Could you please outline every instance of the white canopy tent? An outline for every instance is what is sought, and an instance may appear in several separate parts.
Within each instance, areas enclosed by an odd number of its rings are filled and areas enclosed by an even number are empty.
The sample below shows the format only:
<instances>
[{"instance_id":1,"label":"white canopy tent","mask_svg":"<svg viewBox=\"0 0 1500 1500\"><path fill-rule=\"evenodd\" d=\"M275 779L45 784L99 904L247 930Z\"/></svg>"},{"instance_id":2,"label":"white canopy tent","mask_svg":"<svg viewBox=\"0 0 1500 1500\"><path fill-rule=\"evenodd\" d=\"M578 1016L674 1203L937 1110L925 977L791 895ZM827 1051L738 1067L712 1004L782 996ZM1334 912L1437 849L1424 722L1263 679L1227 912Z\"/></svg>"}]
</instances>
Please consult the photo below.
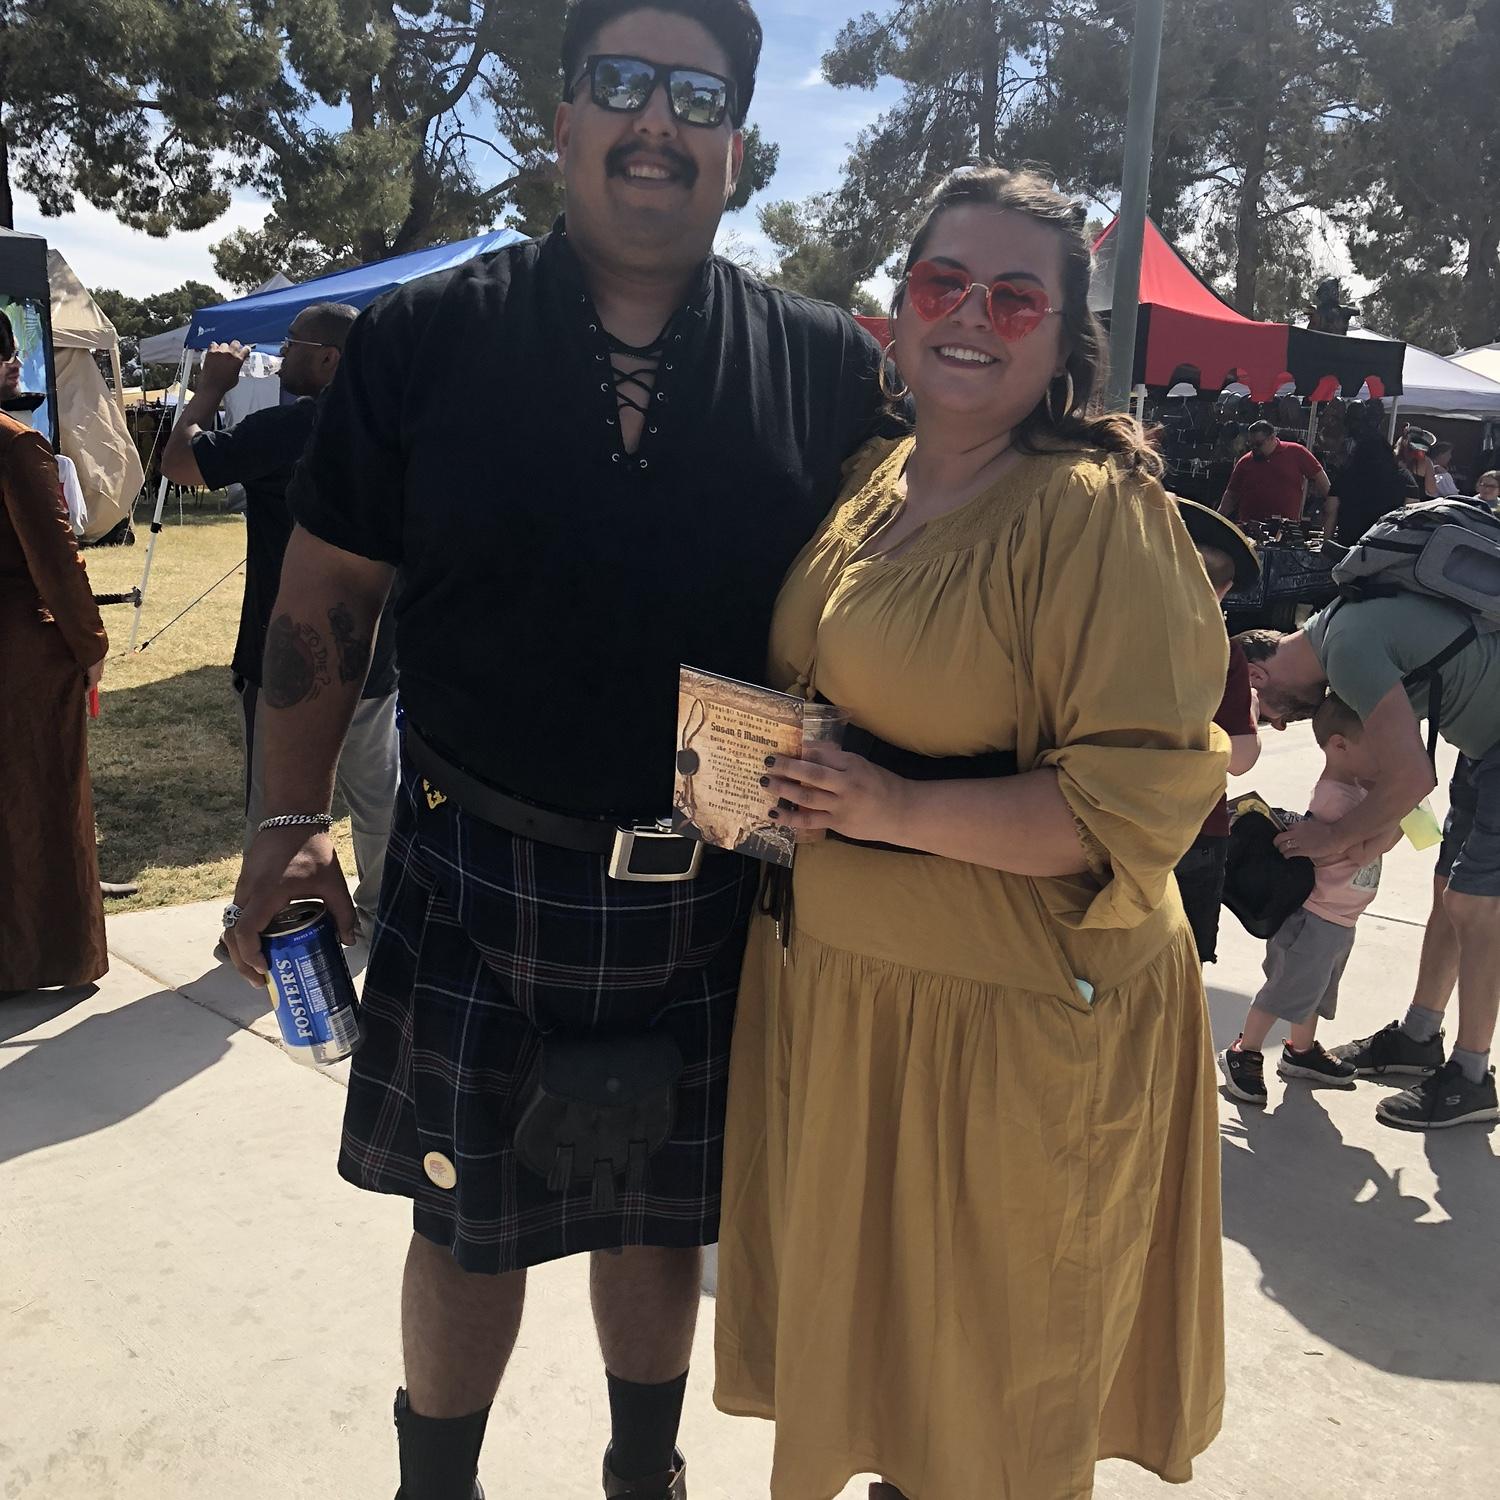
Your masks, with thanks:
<instances>
[{"instance_id":1,"label":"white canopy tent","mask_svg":"<svg viewBox=\"0 0 1500 1500\"><path fill-rule=\"evenodd\" d=\"M144 480L142 464L125 422L118 340L115 329L55 246L49 247L47 264L58 403L59 451L73 461L89 517L83 533L90 540L106 534L128 513ZM115 390L111 393L94 359L95 352L107 354L112 366Z\"/></svg>"},{"instance_id":2,"label":"white canopy tent","mask_svg":"<svg viewBox=\"0 0 1500 1500\"><path fill-rule=\"evenodd\" d=\"M1492 343L1463 351L1453 356L1451 362L1492 380L1500 382L1500 343Z\"/></svg>"},{"instance_id":3,"label":"white canopy tent","mask_svg":"<svg viewBox=\"0 0 1500 1500\"><path fill-rule=\"evenodd\" d=\"M1500 379L1492 379L1464 362L1464 356L1448 359L1408 342L1403 373L1403 392L1399 404L1403 414L1500 419ZM1350 329L1350 336L1386 341L1383 336L1370 330Z\"/></svg>"}]
</instances>

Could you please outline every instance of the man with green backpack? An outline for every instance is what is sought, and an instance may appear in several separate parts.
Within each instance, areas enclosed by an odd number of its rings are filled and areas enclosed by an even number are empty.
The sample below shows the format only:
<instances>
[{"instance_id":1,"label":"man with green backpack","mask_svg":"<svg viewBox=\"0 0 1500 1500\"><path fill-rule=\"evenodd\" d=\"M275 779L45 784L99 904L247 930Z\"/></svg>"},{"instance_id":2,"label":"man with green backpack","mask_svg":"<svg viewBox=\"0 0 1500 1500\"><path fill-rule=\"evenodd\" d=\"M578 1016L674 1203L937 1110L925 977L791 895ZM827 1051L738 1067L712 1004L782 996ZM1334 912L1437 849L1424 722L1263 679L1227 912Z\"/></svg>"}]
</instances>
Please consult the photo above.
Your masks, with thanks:
<instances>
[{"instance_id":1,"label":"man with green backpack","mask_svg":"<svg viewBox=\"0 0 1500 1500\"><path fill-rule=\"evenodd\" d=\"M1500 521L1485 509L1464 501L1442 500L1407 506L1382 518L1333 570L1343 597L1289 635L1257 630L1240 636L1265 721L1278 728L1311 715L1330 688L1362 718L1380 768L1364 801L1336 824L1300 824L1276 840L1283 852L1327 864L1360 849L1369 856L1395 846L1401 820L1434 788L1433 756L1439 734L1460 751L1414 998L1406 1017L1361 1040L1332 1050L1362 1076L1409 1076L1417 1082L1377 1105L1377 1118L1396 1127L1423 1130L1500 1120L1490 1049L1500 1005ZM1460 1015L1452 1053L1446 1059L1441 1021L1456 984Z\"/></svg>"}]
</instances>

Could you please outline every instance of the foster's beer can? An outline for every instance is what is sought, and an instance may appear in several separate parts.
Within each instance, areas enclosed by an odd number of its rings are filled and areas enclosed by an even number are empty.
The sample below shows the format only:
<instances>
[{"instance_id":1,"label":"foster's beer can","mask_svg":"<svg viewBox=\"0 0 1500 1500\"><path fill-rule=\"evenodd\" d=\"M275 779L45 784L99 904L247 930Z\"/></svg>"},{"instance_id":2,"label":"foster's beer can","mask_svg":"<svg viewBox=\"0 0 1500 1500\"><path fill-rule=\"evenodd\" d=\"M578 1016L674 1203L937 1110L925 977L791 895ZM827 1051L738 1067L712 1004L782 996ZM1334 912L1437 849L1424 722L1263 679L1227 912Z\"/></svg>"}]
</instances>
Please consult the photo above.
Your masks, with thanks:
<instances>
[{"instance_id":1,"label":"foster's beer can","mask_svg":"<svg viewBox=\"0 0 1500 1500\"><path fill-rule=\"evenodd\" d=\"M327 1065L349 1057L359 1045L363 1035L353 983L333 919L320 900L301 900L288 905L261 935L275 1011L286 1051L300 1063Z\"/></svg>"}]
</instances>

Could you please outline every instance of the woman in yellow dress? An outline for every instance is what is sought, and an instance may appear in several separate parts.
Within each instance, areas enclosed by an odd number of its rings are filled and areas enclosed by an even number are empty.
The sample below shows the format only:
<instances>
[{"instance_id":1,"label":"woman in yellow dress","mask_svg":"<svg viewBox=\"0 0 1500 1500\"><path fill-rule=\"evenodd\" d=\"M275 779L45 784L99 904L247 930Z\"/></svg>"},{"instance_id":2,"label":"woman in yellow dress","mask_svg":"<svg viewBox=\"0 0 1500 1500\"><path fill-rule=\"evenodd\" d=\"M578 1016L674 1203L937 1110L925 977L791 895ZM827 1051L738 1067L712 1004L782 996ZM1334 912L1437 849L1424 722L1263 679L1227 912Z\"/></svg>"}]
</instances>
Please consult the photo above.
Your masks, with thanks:
<instances>
[{"instance_id":1,"label":"woman in yellow dress","mask_svg":"<svg viewBox=\"0 0 1500 1500\"><path fill-rule=\"evenodd\" d=\"M861 1471L885 1476L871 1495L929 1500L1087 1500L1097 1458L1120 1456L1179 1482L1219 1428L1223 1374L1216 1104L1203 984L1172 872L1225 785L1226 746L1210 722L1222 691L1227 645L1215 597L1136 423L1085 414L1101 377L1101 329L1086 305L1090 266L1082 214L1036 175L979 167L948 179L913 245L894 309L894 360L915 402L914 436L866 453L834 515L789 572L772 630L772 683L848 707L867 755L817 746L767 771L768 804L789 827L833 835L799 848L786 922L758 918L747 955L732 1062L717 1317L718 1405L776 1421L774 1500L829 1500Z\"/></svg>"}]
</instances>

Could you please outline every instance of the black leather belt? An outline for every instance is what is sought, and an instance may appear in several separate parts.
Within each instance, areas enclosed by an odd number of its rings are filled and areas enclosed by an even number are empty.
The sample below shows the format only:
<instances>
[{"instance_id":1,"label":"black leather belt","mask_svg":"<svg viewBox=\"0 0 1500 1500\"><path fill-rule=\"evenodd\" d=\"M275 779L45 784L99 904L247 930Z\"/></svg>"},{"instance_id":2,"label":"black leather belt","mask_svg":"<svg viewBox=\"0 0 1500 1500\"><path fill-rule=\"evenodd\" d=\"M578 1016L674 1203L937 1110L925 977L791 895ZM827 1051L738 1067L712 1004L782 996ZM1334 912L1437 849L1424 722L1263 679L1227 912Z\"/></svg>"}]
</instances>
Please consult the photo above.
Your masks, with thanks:
<instances>
[{"instance_id":1,"label":"black leather belt","mask_svg":"<svg viewBox=\"0 0 1500 1500\"><path fill-rule=\"evenodd\" d=\"M472 815L503 830L553 846L578 852L610 857L609 874L616 879L645 882L670 882L695 878L701 861L702 844L673 833L668 819L624 825L607 818L590 818L560 812L508 794L467 772L431 746L408 717L404 727L405 748L414 766L434 788Z\"/></svg>"}]
</instances>

